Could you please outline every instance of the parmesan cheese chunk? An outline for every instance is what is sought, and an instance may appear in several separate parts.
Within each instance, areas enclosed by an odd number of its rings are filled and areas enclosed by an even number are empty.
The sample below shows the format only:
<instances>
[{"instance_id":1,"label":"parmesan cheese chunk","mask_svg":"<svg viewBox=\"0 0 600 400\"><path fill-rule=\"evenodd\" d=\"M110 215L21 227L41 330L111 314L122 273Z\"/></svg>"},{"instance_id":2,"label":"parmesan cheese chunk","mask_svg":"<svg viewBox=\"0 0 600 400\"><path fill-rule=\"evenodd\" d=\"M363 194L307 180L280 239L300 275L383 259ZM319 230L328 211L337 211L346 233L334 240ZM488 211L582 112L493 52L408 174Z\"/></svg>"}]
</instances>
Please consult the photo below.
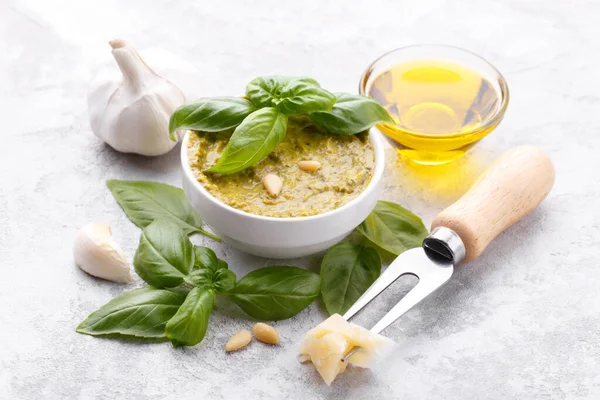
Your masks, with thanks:
<instances>
[{"instance_id":1,"label":"parmesan cheese chunk","mask_svg":"<svg viewBox=\"0 0 600 400\"><path fill-rule=\"evenodd\" d=\"M299 358L303 362L311 361L324 380L329 386L336 376L344 371L348 363L363 368L370 368L378 357L382 356L385 351L390 349L393 341L380 335L372 333L361 326L347 322L340 314L334 314L316 327L312 329L307 333L301 346ZM354 347L361 347L359 351L349 358L347 362L340 360Z\"/></svg>"}]
</instances>

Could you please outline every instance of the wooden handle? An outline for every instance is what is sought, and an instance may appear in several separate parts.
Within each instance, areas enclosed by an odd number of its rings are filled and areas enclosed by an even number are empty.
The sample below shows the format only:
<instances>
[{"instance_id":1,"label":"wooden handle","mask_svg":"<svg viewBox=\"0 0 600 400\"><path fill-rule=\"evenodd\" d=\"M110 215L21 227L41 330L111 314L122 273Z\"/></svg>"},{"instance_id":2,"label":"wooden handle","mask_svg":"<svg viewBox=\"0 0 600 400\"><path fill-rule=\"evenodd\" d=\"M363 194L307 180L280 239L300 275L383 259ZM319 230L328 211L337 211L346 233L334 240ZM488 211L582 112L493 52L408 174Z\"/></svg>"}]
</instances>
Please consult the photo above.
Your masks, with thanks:
<instances>
[{"instance_id":1,"label":"wooden handle","mask_svg":"<svg viewBox=\"0 0 600 400\"><path fill-rule=\"evenodd\" d=\"M450 228L460 236L466 248L465 262L471 261L479 256L496 236L534 210L544 199L550 191L554 183L555 177L554 165L545 153L533 146L519 146L505 153L487 169L466 194L450 206L437 215L432 224L432 229L439 226Z\"/></svg>"}]
</instances>

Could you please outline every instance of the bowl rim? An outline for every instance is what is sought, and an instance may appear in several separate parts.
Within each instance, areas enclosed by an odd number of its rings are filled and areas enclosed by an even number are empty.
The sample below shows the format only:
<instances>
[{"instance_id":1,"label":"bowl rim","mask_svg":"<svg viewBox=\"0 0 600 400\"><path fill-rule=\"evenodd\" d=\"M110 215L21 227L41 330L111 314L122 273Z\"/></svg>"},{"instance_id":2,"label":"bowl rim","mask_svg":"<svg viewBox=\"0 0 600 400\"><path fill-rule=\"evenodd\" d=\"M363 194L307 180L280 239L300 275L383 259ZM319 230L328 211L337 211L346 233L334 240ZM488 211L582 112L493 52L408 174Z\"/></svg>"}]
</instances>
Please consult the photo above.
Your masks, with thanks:
<instances>
[{"instance_id":1,"label":"bowl rim","mask_svg":"<svg viewBox=\"0 0 600 400\"><path fill-rule=\"evenodd\" d=\"M308 222L330 217L340 214L351 207L355 204L365 199L375 190L383 175L385 164L385 151L383 134L373 126L368 133L374 149L375 161L375 168L370 181L366 188L356 197L347 203L333 210L311 216L293 217L273 217L254 214L235 208L223 202L212 195L194 176L189 163L189 159L187 150L191 130L186 131L181 146L181 164L185 179L191 181L194 188L215 205L220 207L241 217L250 218L255 220L268 222L289 223Z\"/></svg>"},{"instance_id":2,"label":"bowl rim","mask_svg":"<svg viewBox=\"0 0 600 400\"><path fill-rule=\"evenodd\" d=\"M386 52L370 63L363 72L359 81L359 94L370 97L366 91L367 82L371 76L370 72L375 65L383 59L395 53L416 48L432 47L433 48L444 48L461 52L466 53L479 59L489 66L498 76L502 102L494 114L478 127L471 130L459 133L446 135L442 136L429 134L421 132L408 132L412 136L425 139L440 138L446 139L454 137L472 135L495 127L503 118L507 109L510 99L510 93L507 81L500 71L488 60L472 51L456 46L430 43L426 43L399 47Z\"/></svg>"}]
</instances>

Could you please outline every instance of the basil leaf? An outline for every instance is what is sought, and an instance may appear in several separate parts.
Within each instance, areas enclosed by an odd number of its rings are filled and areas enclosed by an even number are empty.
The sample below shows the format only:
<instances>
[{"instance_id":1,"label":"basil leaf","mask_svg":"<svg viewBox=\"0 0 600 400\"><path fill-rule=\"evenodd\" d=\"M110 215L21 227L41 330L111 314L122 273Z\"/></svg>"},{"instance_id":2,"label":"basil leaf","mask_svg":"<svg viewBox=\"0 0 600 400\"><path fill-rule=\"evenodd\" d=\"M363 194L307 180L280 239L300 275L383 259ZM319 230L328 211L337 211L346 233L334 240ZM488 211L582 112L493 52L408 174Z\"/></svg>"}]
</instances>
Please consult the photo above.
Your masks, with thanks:
<instances>
[{"instance_id":1,"label":"basil leaf","mask_svg":"<svg viewBox=\"0 0 600 400\"><path fill-rule=\"evenodd\" d=\"M177 137L175 131L181 129L186 129L209 132L217 132L236 127L242 120L256 109L252 103L248 99L237 97L213 97L211 98L202 98L188 104L183 105L176 109L170 118L169 125L170 140L177 141Z\"/></svg>"},{"instance_id":2,"label":"basil leaf","mask_svg":"<svg viewBox=\"0 0 600 400\"><path fill-rule=\"evenodd\" d=\"M194 246L194 269L207 269L213 272L217 271L218 269L222 267L219 262L223 260L218 259L214 251L208 247L198 246ZM227 268L227 264L225 262L225 268Z\"/></svg>"},{"instance_id":3,"label":"basil leaf","mask_svg":"<svg viewBox=\"0 0 600 400\"><path fill-rule=\"evenodd\" d=\"M187 282L198 287L208 287L216 289L219 292L229 292L235 285L236 279L236 275L225 267L214 270L208 268L198 269L191 272L188 276L183 279Z\"/></svg>"},{"instance_id":4,"label":"basil leaf","mask_svg":"<svg viewBox=\"0 0 600 400\"><path fill-rule=\"evenodd\" d=\"M182 283L193 266L193 246L185 232L176 224L165 220L157 220L145 228L142 233L139 245L134 257L134 267L138 275L149 284L158 287L175 287Z\"/></svg>"},{"instance_id":5,"label":"basil leaf","mask_svg":"<svg viewBox=\"0 0 600 400\"><path fill-rule=\"evenodd\" d=\"M321 292L326 309L330 315L337 313L343 315L371 285L379 276L381 272L381 259L377 251L372 248L357 246L350 243L341 243L329 249L324 256L321 266Z\"/></svg>"},{"instance_id":6,"label":"basil leaf","mask_svg":"<svg viewBox=\"0 0 600 400\"><path fill-rule=\"evenodd\" d=\"M284 87L280 93L280 98L274 101L276 106L282 113L287 115L300 114L318 111L331 111L336 101L335 95L319 87L307 83L303 81L292 81Z\"/></svg>"},{"instance_id":7,"label":"basil leaf","mask_svg":"<svg viewBox=\"0 0 600 400\"><path fill-rule=\"evenodd\" d=\"M209 287L214 288L220 292L227 292L235 286L236 277L233 272L228 270L228 265L225 261L218 259L216 255L212 249L201 246L194 246L194 270L185 279L187 282L199 287Z\"/></svg>"},{"instance_id":8,"label":"basil leaf","mask_svg":"<svg viewBox=\"0 0 600 400\"><path fill-rule=\"evenodd\" d=\"M185 281L197 287L211 287L213 284L213 272L209 269L199 269L192 271L188 276L184 277Z\"/></svg>"},{"instance_id":9,"label":"basil leaf","mask_svg":"<svg viewBox=\"0 0 600 400\"><path fill-rule=\"evenodd\" d=\"M236 281L236 275L231 270L227 269L220 269L213 274L214 287L218 292L226 293L231 291L235 287Z\"/></svg>"},{"instance_id":10,"label":"basil leaf","mask_svg":"<svg viewBox=\"0 0 600 400\"><path fill-rule=\"evenodd\" d=\"M197 232L221 242L219 237L202 229L202 221L200 217L193 209L185 197L183 190L163 183L144 181L107 180L107 186L126 215L137 227L144 228L158 218L167 219L177 224L188 234Z\"/></svg>"},{"instance_id":11,"label":"basil leaf","mask_svg":"<svg viewBox=\"0 0 600 400\"><path fill-rule=\"evenodd\" d=\"M188 294L184 302L174 316L167 323L165 329L165 334L175 346L183 345L188 346L194 346L202 341L207 330L209 317L214 305L215 297L214 291L201 288L194 288Z\"/></svg>"},{"instance_id":12,"label":"basil leaf","mask_svg":"<svg viewBox=\"0 0 600 400\"><path fill-rule=\"evenodd\" d=\"M428 230L423 224L420 218L408 210L397 204L385 201L378 201L375 208L367 218L357 227L357 231L374 244L386 251L393 254L398 255L409 249L421 246L423 240L428 234Z\"/></svg>"},{"instance_id":13,"label":"basil leaf","mask_svg":"<svg viewBox=\"0 0 600 400\"><path fill-rule=\"evenodd\" d=\"M217 270L222 269L228 269L228 263L223 260L219 259L218 260L218 266Z\"/></svg>"},{"instance_id":14,"label":"basil leaf","mask_svg":"<svg viewBox=\"0 0 600 400\"><path fill-rule=\"evenodd\" d=\"M311 78L299 77L287 77L270 76L253 79L248 85L246 91L247 95L257 106L264 107L276 107L284 114L289 115L312 112L313 111L326 111L331 110L336 100L335 95L321 88L317 82Z\"/></svg>"},{"instance_id":15,"label":"basil leaf","mask_svg":"<svg viewBox=\"0 0 600 400\"><path fill-rule=\"evenodd\" d=\"M320 290L320 279L318 275L298 267L288 266L269 266L251 272L241 279L231 291L227 293L228 297L245 311L251 317L262 320L279 320L289 318L297 314L309 305L318 297Z\"/></svg>"},{"instance_id":16,"label":"basil leaf","mask_svg":"<svg viewBox=\"0 0 600 400\"><path fill-rule=\"evenodd\" d=\"M186 294L150 287L144 287L126 293L112 300L90 315L76 328L77 332L94 336L98 335L117 334L147 338L163 338L166 324L175 314L186 298Z\"/></svg>"},{"instance_id":17,"label":"basil leaf","mask_svg":"<svg viewBox=\"0 0 600 400\"><path fill-rule=\"evenodd\" d=\"M221 174L232 174L243 170L263 160L279 143L285 135L287 127L287 116L281 113L276 108L261 108L248 116L235 130L229 141L229 142L218 162L206 171Z\"/></svg>"},{"instance_id":18,"label":"basil leaf","mask_svg":"<svg viewBox=\"0 0 600 400\"><path fill-rule=\"evenodd\" d=\"M332 110L326 112L322 111L310 113L310 116L315 125L332 133L347 135L359 133L364 131L379 123L385 122L394 123L394 121L382 105L375 100L364 96L356 95L345 93L336 93L337 100Z\"/></svg>"},{"instance_id":19,"label":"basil leaf","mask_svg":"<svg viewBox=\"0 0 600 400\"><path fill-rule=\"evenodd\" d=\"M246 87L246 96L258 107L271 107L276 106L275 100L280 97L280 93L286 85L292 81L301 81L308 85L316 87L321 87L314 79L306 77L280 76L265 76L253 79Z\"/></svg>"}]
</instances>

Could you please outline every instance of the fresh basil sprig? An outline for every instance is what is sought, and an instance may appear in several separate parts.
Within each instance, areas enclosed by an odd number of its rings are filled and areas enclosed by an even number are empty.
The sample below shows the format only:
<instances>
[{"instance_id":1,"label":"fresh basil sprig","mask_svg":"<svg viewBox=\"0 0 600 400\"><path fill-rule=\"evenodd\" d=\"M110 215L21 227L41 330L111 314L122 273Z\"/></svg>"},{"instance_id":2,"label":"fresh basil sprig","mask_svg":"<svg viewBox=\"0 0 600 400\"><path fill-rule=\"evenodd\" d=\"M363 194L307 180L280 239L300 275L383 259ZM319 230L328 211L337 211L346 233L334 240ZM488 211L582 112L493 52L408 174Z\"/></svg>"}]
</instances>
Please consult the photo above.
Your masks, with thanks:
<instances>
[{"instance_id":1,"label":"fresh basil sprig","mask_svg":"<svg viewBox=\"0 0 600 400\"><path fill-rule=\"evenodd\" d=\"M398 255L409 249L421 246L423 239L428 235L428 231L419 217L414 214L410 211L395 203L379 200L375 208L363 223L362 222L356 230L375 245L384 250L395 255Z\"/></svg>"},{"instance_id":2,"label":"fresh basil sprig","mask_svg":"<svg viewBox=\"0 0 600 400\"><path fill-rule=\"evenodd\" d=\"M313 302L320 292L319 276L297 267L266 267L253 271L236 283L236 276L228 267L227 263L219 259L211 249L192 245L185 232L177 224L165 219L157 219L143 230L134 260L134 267L141 278L152 285L126 293L108 303L92 314L78 326L77 332L92 335L107 335L112 334L152 338L167 338L176 346L191 346L200 343L205 336L216 295L224 295L237 304L248 314L254 318L272 320L287 318L297 314Z\"/></svg>"},{"instance_id":3,"label":"fresh basil sprig","mask_svg":"<svg viewBox=\"0 0 600 400\"><path fill-rule=\"evenodd\" d=\"M254 105L248 99L237 97L214 97L212 98L202 98L179 107L172 115L169 122L169 131L171 140L177 141L176 131L182 129L212 132L216 132L226 130L237 126L251 113L255 110Z\"/></svg>"},{"instance_id":4,"label":"fresh basil sprig","mask_svg":"<svg viewBox=\"0 0 600 400\"><path fill-rule=\"evenodd\" d=\"M205 98L178 108L170 118L170 131L173 139L175 130L184 128L201 131L214 132L236 127L223 154L215 165L205 171L209 173L230 174L239 172L261 161L270 154L287 133L287 116L309 115L314 125L331 133L346 135L358 134L381 122L394 122L386 110L374 100L363 96L341 93L335 95L324 89L314 79L306 77L266 76L253 79L246 87L247 99L223 98Z\"/></svg>"},{"instance_id":5,"label":"fresh basil sprig","mask_svg":"<svg viewBox=\"0 0 600 400\"><path fill-rule=\"evenodd\" d=\"M294 77L269 76L256 78L247 85L246 94L251 101L259 107L276 107L283 113L287 115L306 113L317 111L331 110L336 100L335 95L321 88L319 84L314 79L305 77Z\"/></svg>"},{"instance_id":6,"label":"fresh basil sprig","mask_svg":"<svg viewBox=\"0 0 600 400\"><path fill-rule=\"evenodd\" d=\"M344 314L380 275L382 266L380 254L375 249L349 243L341 243L329 249L326 253L321 264L321 287L324 304L329 314Z\"/></svg>"},{"instance_id":7,"label":"fresh basil sprig","mask_svg":"<svg viewBox=\"0 0 600 400\"><path fill-rule=\"evenodd\" d=\"M337 100L331 111L324 111L312 112L310 116L313 122L319 127L329 132L344 135L350 135L367 130L376 124L384 122L394 123L394 121L382 105L370 98L363 96L344 93L336 93Z\"/></svg>"},{"instance_id":8,"label":"fresh basil sprig","mask_svg":"<svg viewBox=\"0 0 600 400\"><path fill-rule=\"evenodd\" d=\"M286 115L282 113L276 108L269 107L259 109L248 116L235 130L218 162L206 171L221 174L232 174L243 170L261 161L268 156L284 137L286 132L288 119Z\"/></svg>"},{"instance_id":9,"label":"fresh basil sprig","mask_svg":"<svg viewBox=\"0 0 600 400\"><path fill-rule=\"evenodd\" d=\"M189 203L182 189L169 185L157 182L143 181L108 180L107 186L126 215L134 224L141 228L145 228L158 218L176 223L182 229L188 234L199 233L218 241L222 241L219 237L207 231L202 228L202 220Z\"/></svg>"}]
</instances>

